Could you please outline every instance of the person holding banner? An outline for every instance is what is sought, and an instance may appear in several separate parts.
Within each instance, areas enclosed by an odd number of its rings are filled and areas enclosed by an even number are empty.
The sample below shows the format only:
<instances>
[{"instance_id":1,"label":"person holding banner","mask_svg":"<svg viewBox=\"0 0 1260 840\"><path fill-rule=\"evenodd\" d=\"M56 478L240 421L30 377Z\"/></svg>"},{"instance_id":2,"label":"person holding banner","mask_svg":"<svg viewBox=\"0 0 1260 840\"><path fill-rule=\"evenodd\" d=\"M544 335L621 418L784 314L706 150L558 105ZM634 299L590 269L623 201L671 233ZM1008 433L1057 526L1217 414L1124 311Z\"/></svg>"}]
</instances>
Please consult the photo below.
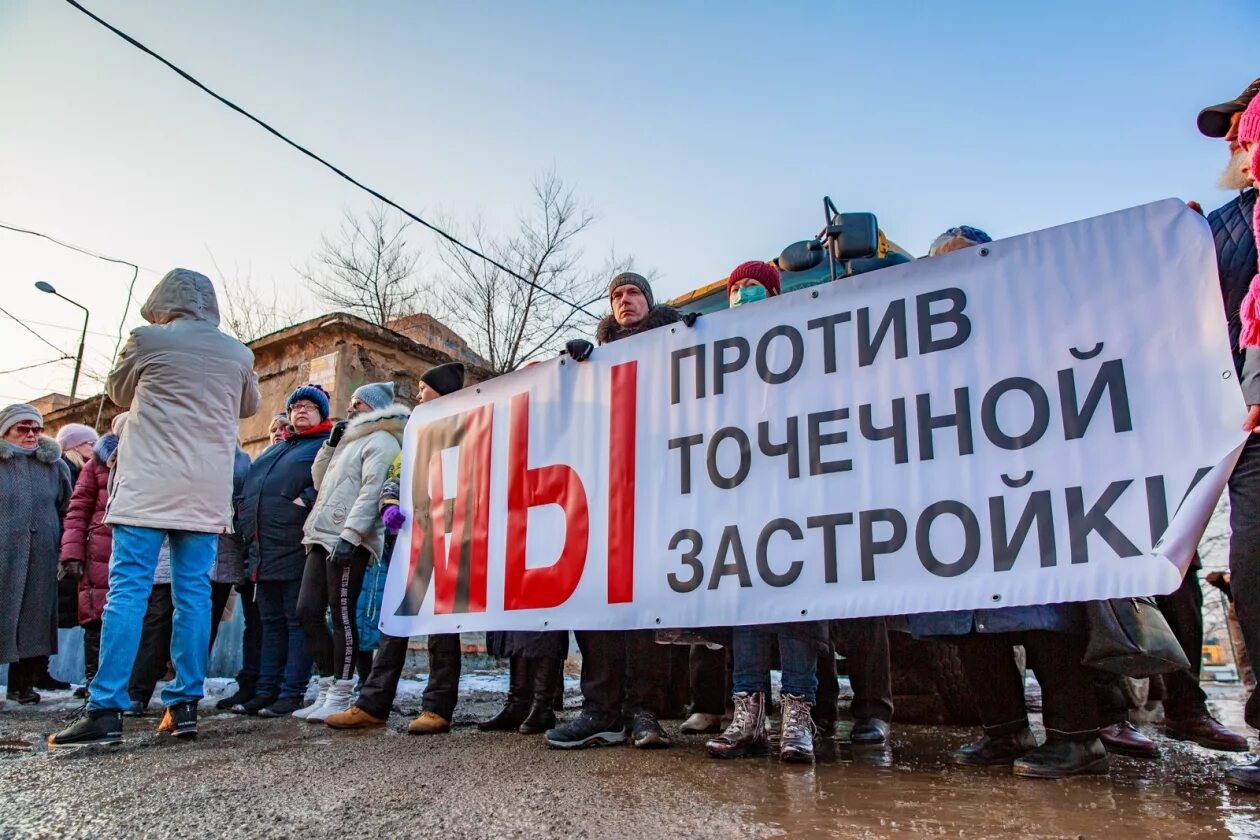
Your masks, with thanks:
<instances>
[{"instance_id":1,"label":"person holding banner","mask_svg":"<svg viewBox=\"0 0 1260 840\"><path fill-rule=\"evenodd\" d=\"M581 683L584 707L578 718L545 732L546 743L552 748L569 749L622 744L627 740L626 714L631 717L629 738L634 746L645 749L670 747L670 739L659 722L669 670L668 648L656 644L654 630L579 631L575 634L582 656ZM626 271L613 277L608 289L612 313L597 324L596 340L603 345L680 321L693 323L668 304L656 304L649 280L638 274ZM578 362L588 359L595 347L585 339L573 339L566 344L566 352Z\"/></svg>"},{"instance_id":2,"label":"person holding banner","mask_svg":"<svg viewBox=\"0 0 1260 840\"><path fill-rule=\"evenodd\" d=\"M813 621L764 626L734 627L732 635L733 677L733 721L723 733L705 744L709 754L716 758L733 758L763 755L770 751L767 724L770 703L769 692L772 646L777 643L782 672L780 757L784 762L813 763L815 727L813 711L818 695L820 657L831 657L831 678L835 680L834 659L826 621ZM773 264L750 260L738 266L727 278L728 303L733 308L779 295L781 290L780 273Z\"/></svg>"},{"instance_id":3,"label":"person holding banner","mask_svg":"<svg viewBox=\"0 0 1260 840\"><path fill-rule=\"evenodd\" d=\"M381 633L378 647L369 676L362 684L358 698L348 709L328 715L324 723L333 729L361 729L385 726L393 703L407 655L408 638ZM462 654L458 634L439 634L428 638L429 678L424 695L422 713L407 727L410 734L438 734L448 731L457 699ZM390 535L396 535L406 521L400 502L401 451L395 458L378 498L381 519L387 532L386 545L393 545ZM434 367L420 376L418 403L423 404L461 389L464 384L464 366L457 362Z\"/></svg>"},{"instance_id":4,"label":"person holding banner","mask_svg":"<svg viewBox=\"0 0 1260 840\"><path fill-rule=\"evenodd\" d=\"M307 546L307 558L298 599L298 611L320 679L320 695L314 704L292 714L309 722L322 722L331 714L348 709L354 682L358 635L355 611L367 566L377 561L383 549L384 529L378 509L378 498L390 466L399 453L409 410L395 403L393 382L364 384L352 394L347 419L335 425L313 461L312 476L318 496L304 525L303 545ZM332 609L333 633L329 633L325 615Z\"/></svg>"}]
</instances>

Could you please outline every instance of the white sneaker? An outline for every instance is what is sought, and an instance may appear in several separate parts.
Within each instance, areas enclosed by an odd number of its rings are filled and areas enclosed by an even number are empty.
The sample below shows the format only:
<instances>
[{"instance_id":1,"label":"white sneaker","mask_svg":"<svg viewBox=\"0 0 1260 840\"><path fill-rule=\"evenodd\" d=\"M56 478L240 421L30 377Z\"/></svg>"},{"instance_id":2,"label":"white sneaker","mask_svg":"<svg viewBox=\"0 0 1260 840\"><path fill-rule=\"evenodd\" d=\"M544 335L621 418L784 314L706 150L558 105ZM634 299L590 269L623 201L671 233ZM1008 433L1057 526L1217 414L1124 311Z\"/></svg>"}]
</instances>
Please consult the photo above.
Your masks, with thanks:
<instances>
[{"instance_id":1,"label":"white sneaker","mask_svg":"<svg viewBox=\"0 0 1260 840\"><path fill-rule=\"evenodd\" d=\"M305 719L310 723L321 723L332 714L348 710L351 703L351 695L354 683L352 679L336 681L329 690L324 704L310 713Z\"/></svg>"},{"instance_id":2,"label":"white sneaker","mask_svg":"<svg viewBox=\"0 0 1260 840\"><path fill-rule=\"evenodd\" d=\"M330 690L335 680L333 677L318 678L317 684L319 689L316 699L310 704L294 712L292 716L301 719L308 719L311 714L316 711L324 705L326 701Z\"/></svg>"},{"instance_id":3,"label":"white sneaker","mask_svg":"<svg viewBox=\"0 0 1260 840\"><path fill-rule=\"evenodd\" d=\"M721 732L721 715L703 713L694 713L680 727L680 732L687 734L709 734Z\"/></svg>"}]
</instances>

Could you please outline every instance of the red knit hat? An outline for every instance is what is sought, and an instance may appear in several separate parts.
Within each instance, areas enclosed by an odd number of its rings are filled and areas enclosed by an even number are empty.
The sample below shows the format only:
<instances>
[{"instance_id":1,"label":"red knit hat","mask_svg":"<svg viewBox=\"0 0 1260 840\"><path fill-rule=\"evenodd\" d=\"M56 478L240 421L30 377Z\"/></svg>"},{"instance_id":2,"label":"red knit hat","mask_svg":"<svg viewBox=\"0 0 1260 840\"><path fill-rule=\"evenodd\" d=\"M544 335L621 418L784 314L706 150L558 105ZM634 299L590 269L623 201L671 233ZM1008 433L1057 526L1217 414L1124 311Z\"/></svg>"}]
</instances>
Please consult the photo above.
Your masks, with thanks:
<instances>
[{"instance_id":1,"label":"red knit hat","mask_svg":"<svg viewBox=\"0 0 1260 840\"><path fill-rule=\"evenodd\" d=\"M733 284L742 279L752 279L758 281L767 291L767 296L776 296L780 294L781 290L780 272L774 265L761 261L749 261L741 264L734 269L726 280L728 298Z\"/></svg>"}]
</instances>

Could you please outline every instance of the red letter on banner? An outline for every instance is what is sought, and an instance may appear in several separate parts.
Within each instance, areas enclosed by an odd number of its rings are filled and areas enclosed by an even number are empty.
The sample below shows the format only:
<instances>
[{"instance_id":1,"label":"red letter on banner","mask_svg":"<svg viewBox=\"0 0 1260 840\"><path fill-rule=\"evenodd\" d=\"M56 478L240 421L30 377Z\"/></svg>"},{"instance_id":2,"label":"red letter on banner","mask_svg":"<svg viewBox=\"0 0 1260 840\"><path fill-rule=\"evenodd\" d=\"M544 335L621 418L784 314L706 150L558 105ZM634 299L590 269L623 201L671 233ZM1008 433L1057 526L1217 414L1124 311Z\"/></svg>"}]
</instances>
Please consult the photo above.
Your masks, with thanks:
<instances>
[{"instance_id":1,"label":"red letter on banner","mask_svg":"<svg viewBox=\"0 0 1260 840\"><path fill-rule=\"evenodd\" d=\"M511 398L508 454L507 518L504 608L508 610L548 608L564 603L575 590L584 569L589 537L589 512L585 491L577 472L567 465L551 465L534 468L528 467L529 421L529 394L525 393ZM528 512L530 508L548 504L560 505L565 517L565 539L559 558L550 567L526 568Z\"/></svg>"},{"instance_id":2,"label":"red letter on banner","mask_svg":"<svg viewBox=\"0 0 1260 840\"><path fill-rule=\"evenodd\" d=\"M610 425L608 539L608 600L610 604L631 602L633 598L633 576L635 515L637 376L637 362L627 362L612 367L610 400L611 412Z\"/></svg>"}]
</instances>

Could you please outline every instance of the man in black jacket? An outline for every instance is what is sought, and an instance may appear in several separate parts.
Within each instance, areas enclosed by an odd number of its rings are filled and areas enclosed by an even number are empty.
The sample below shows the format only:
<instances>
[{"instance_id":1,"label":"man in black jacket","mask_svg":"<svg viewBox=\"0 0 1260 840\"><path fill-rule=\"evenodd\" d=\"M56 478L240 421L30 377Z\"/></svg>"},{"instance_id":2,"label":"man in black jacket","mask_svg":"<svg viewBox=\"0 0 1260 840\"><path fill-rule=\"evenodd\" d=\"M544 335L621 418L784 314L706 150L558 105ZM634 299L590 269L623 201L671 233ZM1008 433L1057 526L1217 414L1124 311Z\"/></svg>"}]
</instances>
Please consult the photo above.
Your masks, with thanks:
<instances>
[{"instance_id":1,"label":"man in black jacket","mask_svg":"<svg viewBox=\"0 0 1260 840\"><path fill-rule=\"evenodd\" d=\"M630 741L639 748L664 748L671 744L659 721L669 674L668 647L656 644L654 630L633 630L629 631L577 631L575 636L583 657L581 680L583 707L580 717L546 732L547 744L553 748L570 749L626 743L626 717L630 717ZM608 288L612 313L601 320L596 329L596 340L602 345L685 319L678 311L666 304L656 304L649 281L636 273L624 272L613 277ZM566 352L578 362L587 359L595 348L588 340L575 339L566 344Z\"/></svg>"}]
</instances>

